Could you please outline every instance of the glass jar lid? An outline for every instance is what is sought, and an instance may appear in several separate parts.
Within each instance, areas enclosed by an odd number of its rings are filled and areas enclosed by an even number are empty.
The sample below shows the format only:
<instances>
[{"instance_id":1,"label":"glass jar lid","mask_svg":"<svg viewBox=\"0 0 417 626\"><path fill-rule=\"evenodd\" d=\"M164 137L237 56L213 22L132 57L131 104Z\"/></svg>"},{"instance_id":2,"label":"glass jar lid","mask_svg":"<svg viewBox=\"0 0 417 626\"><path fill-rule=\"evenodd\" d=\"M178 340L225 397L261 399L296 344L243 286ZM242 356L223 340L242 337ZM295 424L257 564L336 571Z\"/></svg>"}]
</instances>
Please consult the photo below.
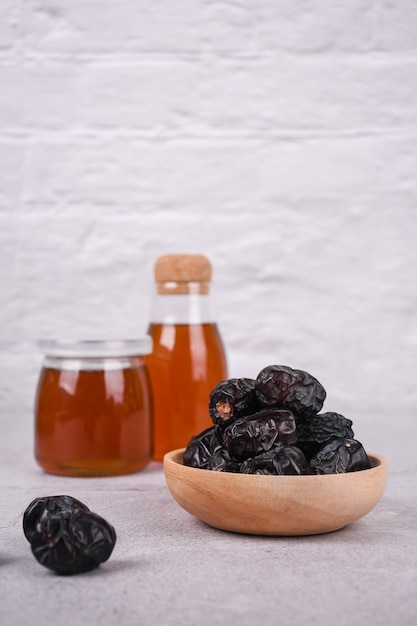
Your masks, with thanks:
<instances>
[{"instance_id":1,"label":"glass jar lid","mask_svg":"<svg viewBox=\"0 0 417 626\"><path fill-rule=\"evenodd\" d=\"M140 356L151 353L152 349L152 340L150 336L142 336L144 337L134 339L106 340L71 340L41 339L37 342L40 350L44 355L65 358L108 358L117 357Z\"/></svg>"}]
</instances>

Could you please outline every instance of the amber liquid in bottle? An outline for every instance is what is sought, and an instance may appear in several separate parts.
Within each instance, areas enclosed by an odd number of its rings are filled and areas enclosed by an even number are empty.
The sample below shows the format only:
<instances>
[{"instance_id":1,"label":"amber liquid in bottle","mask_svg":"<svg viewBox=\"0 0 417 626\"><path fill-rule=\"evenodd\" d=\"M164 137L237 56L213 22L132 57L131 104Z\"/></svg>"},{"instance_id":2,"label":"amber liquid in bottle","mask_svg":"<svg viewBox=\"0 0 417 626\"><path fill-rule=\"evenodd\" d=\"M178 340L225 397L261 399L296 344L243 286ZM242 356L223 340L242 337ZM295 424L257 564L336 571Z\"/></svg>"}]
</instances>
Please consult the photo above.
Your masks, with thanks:
<instances>
[{"instance_id":1,"label":"amber liquid in bottle","mask_svg":"<svg viewBox=\"0 0 417 626\"><path fill-rule=\"evenodd\" d=\"M153 353L145 357L150 377L153 394L153 460L161 461L165 453L174 449L185 447L192 436L213 425L208 410L209 396L213 388L222 380L227 379L227 367L224 349L216 323L172 324L151 323L148 331L153 340Z\"/></svg>"},{"instance_id":2,"label":"amber liquid in bottle","mask_svg":"<svg viewBox=\"0 0 417 626\"><path fill-rule=\"evenodd\" d=\"M143 363L136 367L87 371L72 369L56 369L45 366L41 372L36 400L35 457L40 466L47 472L60 475L85 476L100 476L126 474L140 470L148 464L151 456L150 420L151 412L148 374Z\"/></svg>"}]
</instances>

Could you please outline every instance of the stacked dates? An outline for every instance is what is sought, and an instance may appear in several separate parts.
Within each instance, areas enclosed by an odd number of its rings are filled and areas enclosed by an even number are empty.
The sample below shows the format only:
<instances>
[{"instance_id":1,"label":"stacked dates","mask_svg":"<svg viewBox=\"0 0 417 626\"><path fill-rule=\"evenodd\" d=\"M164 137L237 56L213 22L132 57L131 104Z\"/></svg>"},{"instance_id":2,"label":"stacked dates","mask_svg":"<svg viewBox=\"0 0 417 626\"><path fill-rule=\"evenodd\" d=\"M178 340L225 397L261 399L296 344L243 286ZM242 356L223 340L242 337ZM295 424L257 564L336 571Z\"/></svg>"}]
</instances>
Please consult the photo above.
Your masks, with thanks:
<instances>
[{"instance_id":1,"label":"stacked dates","mask_svg":"<svg viewBox=\"0 0 417 626\"><path fill-rule=\"evenodd\" d=\"M39 497L33 500L26 509L23 516L23 530L26 538L30 544L33 555L40 564L60 575L68 575L82 573L96 568L110 557L116 541L116 531L104 518L90 511L86 505L75 498L65 495Z\"/></svg>"},{"instance_id":2,"label":"stacked dates","mask_svg":"<svg viewBox=\"0 0 417 626\"><path fill-rule=\"evenodd\" d=\"M216 471L257 474L290 475L343 473L371 468L369 459L361 443L354 438L351 421L340 414L332 412L320 413L326 397L325 390L318 380L307 372L280 365L270 365L261 370L256 379L236 378L223 381L212 390L209 401L209 411L214 425L191 439L184 453L184 465Z\"/></svg>"}]
</instances>

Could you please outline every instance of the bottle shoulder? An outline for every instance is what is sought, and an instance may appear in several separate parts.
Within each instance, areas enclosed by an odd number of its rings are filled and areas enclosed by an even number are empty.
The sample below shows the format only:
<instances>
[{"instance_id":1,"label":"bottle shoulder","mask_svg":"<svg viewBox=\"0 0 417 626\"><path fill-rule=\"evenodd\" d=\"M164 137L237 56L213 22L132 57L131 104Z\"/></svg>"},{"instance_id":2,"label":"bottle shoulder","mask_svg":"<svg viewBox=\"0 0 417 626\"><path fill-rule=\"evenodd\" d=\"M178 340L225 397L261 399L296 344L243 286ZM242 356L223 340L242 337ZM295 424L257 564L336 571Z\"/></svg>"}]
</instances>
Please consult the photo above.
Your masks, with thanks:
<instances>
[{"instance_id":1,"label":"bottle shoulder","mask_svg":"<svg viewBox=\"0 0 417 626\"><path fill-rule=\"evenodd\" d=\"M167 295L161 294L156 294L153 299L150 318L151 323L158 324L165 324L178 325L215 323L216 321L212 299L210 294L186 294L182 295L174 294Z\"/></svg>"},{"instance_id":2,"label":"bottle shoulder","mask_svg":"<svg viewBox=\"0 0 417 626\"><path fill-rule=\"evenodd\" d=\"M224 345L218 327L216 323L190 324L163 324L151 323L148 329L148 333L152 337L153 345L153 356L161 351L164 353L193 353L196 358L206 358L210 352L224 354Z\"/></svg>"}]
</instances>

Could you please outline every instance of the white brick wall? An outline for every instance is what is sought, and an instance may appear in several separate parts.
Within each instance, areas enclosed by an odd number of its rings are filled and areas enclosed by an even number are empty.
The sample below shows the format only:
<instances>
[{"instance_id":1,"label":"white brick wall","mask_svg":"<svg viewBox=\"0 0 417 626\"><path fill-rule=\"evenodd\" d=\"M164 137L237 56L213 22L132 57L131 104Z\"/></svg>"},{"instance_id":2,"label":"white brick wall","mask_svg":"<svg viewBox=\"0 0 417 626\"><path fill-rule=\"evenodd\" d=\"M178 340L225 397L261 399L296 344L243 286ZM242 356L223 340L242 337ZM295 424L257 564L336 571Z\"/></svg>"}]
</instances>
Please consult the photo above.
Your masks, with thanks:
<instances>
[{"instance_id":1,"label":"white brick wall","mask_svg":"<svg viewBox=\"0 0 417 626\"><path fill-rule=\"evenodd\" d=\"M31 445L32 403L39 362L33 344L40 335L133 335L143 333L147 325L154 260L161 252L202 251L213 261L220 324L228 352L231 376L255 376L261 367L275 361L310 370L328 389L327 409L343 412L354 421L356 435L368 446L407 465L402 432L417 434L416 348L417 134L417 1L409 0L310 1L306 0L243 0L236 2L205 0L99 0L2 0L0 7L0 371L1 425L15 440Z\"/></svg>"}]
</instances>

